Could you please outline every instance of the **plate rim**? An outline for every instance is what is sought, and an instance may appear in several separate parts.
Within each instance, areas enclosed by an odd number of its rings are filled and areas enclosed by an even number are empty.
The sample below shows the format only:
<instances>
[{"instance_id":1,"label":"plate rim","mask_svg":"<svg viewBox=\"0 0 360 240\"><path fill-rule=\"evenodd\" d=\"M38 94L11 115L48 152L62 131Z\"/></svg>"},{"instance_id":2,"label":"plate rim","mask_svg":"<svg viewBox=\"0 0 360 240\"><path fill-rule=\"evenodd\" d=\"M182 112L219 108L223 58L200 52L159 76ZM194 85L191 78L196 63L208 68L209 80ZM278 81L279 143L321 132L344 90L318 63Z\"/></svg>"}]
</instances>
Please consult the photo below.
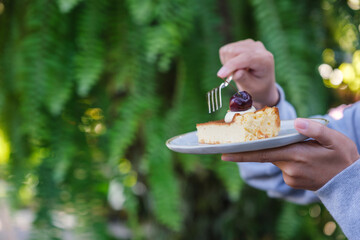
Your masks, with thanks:
<instances>
[{"instance_id":1,"label":"plate rim","mask_svg":"<svg viewBox=\"0 0 360 240\"><path fill-rule=\"evenodd\" d=\"M178 148L184 146L185 148L183 149L195 149L202 148L202 149L215 146L218 147L230 147L234 145L238 146L241 145L249 144L249 142L253 143L262 142L273 141L276 137L276 139L280 140L284 138L287 138L299 136L307 137L297 132L281 136L279 136L263 139L259 139L251 141L245 142L230 143L216 144L209 144L189 145L178 145L172 145L170 144L173 140L182 136L195 133L195 135L197 131L193 131L185 133L169 138L165 143L166 145L170 150L174 151L173 148ZM306 119L315 120L319 120L320 123L326 126L328 125L329 121L328 119L317 117L313 117L315 118L308 118ZM286 122L295 121L295 119L290 119L286 120L281 120L281 122Z\"/></svg>"}]
</instances>

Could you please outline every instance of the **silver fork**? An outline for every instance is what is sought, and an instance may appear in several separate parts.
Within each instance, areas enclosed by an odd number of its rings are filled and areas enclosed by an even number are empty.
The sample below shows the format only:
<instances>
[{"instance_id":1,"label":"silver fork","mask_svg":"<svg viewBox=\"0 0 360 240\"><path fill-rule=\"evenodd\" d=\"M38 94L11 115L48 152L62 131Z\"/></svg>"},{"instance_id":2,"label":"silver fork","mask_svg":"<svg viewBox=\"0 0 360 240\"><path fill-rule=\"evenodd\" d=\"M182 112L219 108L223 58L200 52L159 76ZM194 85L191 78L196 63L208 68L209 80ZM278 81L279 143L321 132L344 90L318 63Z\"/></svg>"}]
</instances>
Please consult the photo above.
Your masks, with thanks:
<instances>
[{"instance_id":1,"label":"silver fork","mask_svg":"<svg viewBox=\"0 0 360 240\"><path fill-rule=\"evenodd\" d=\"M222 106L221 89L227 87L232 80L233 79L233 75L230 75L230 76L226 78L222 84L221 83L219 87L214 88L208 92L207 93L207 100L208 104L209 112L210 113L214 112L221 108Z\"/></svg>"}]
</instances>

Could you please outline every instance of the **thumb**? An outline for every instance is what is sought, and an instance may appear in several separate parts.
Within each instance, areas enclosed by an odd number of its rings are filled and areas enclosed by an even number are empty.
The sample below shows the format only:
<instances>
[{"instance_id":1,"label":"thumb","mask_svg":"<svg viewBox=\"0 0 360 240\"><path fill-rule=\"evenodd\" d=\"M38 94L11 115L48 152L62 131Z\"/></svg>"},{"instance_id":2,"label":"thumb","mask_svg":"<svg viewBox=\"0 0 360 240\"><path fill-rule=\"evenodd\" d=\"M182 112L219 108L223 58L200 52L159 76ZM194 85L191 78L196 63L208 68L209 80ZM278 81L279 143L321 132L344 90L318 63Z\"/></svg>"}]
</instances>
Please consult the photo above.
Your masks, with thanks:
<instances>
[{"instance_id":1,"label":"thumb","mask_svg":"<svg viewBox=\"0 0 360 240\"><path fill-rule=\"evenodd\" d=\"M319 143L325 147L329 147L333 145L335 140L338 139L338 132L329 128L318 122L308 119L301 118L297 118L294 123L294 126L297 131L301 134L314 139L319 142Z\"/></svg>"}]
</instances>

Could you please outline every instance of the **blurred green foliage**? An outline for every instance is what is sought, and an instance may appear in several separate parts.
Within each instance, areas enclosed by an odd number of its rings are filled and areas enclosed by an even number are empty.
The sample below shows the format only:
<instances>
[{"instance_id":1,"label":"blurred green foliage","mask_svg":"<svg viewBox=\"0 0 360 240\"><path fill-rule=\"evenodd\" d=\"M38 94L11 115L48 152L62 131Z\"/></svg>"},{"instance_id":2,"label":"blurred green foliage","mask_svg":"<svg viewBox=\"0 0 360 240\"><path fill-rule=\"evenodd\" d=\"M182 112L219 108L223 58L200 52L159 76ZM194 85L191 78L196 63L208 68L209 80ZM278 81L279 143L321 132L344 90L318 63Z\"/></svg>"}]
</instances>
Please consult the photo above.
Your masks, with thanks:
<instances>
[{"instance_id":1,"label":"blurred green foliage","mask_svg":"<svg viewBox=\"0 0 360 240\"><path fill-rule=\"evenodd\" d=\"M349 7L346 1L326 0L321 1L261 0L229 0L225 1L205 0L123 0L28 0L18 1L0 0L0 173L10 186L6 194L14 209L31 208L36 214L31 239L63 239L65 231L72 231L81 239L285 239L344 239L340 229L331 230L332 218L321 205L299 206L268 198L264 193L246 186L240 178L236 164L220 162L219 156L186 155L170 152L165 146L165 140L175 135L194 130L196 123L222 118L226 108L211 116L207 114L205 92L220 84L215 74L220 67L218 49L226 43L247 38L260 39L275 56L277 80L284 88L301 117L326 112L331 97L323 86L317 67L322 61L322 51L326 48L337 48L342 53L350 50L341 48L334 23L344 20L358 28L358 13ZM130 234L116 237L108 228L111 222L131 229ZM67 228L57 222L59 214L71 216L77 220Z\"/></svg>"}]
</instances>

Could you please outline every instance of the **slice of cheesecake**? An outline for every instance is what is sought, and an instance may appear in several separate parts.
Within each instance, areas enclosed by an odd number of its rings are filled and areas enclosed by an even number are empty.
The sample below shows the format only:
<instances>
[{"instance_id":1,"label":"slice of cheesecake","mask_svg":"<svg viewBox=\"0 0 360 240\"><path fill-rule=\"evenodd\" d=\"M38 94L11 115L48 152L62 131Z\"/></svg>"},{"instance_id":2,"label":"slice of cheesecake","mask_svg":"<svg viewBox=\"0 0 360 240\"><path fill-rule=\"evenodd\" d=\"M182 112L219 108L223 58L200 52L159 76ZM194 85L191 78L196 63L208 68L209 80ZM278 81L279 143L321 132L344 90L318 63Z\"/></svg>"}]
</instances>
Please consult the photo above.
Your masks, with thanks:
<instances>
[{"instance_id":1,"label":"slice of cheesecake","mask_svg":"<svg viewBox=\"0 0 360 240\"><path fill-rule=\"evenodd\" d=\"M213 144L232 143L249 141L277 136L280 130L280 119L278 109L275 107L266 107L254 112L249 112L242 115L238 113L234 115L233 119L230 123L226 123L224 120L214 121L198 124L196 125L197 129L198 143Z\"/></svg>"}]
</instances>

